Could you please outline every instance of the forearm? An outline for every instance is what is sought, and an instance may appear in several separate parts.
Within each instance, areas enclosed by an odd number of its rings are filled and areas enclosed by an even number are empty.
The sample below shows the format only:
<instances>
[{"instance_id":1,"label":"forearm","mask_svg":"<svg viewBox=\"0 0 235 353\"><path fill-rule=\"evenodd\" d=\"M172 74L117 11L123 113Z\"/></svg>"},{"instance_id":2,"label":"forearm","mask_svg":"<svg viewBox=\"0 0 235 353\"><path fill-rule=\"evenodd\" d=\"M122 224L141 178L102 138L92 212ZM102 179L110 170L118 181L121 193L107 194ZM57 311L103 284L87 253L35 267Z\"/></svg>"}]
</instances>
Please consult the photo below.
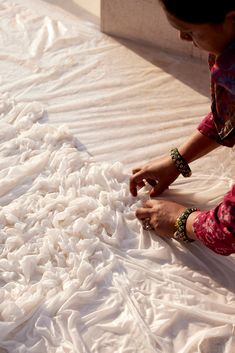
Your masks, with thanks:
<instances>
[{"instance_id":1,"label":"forearm","mask_svg":"<svg viewBox=\"0 0 235 353\"><path fill-rule=\"evenodd\" d=\"M207 154L217 148L222 146L213 140L202 134L198 131L195 131L189 138L186 142L181 145L178 149L180 153L188 163L189 163Z\"/></svg>"},{"instance_id":2,"label":"forearm","mask_svg":"<svg viewBox=\"0 0 235 353\"><path fill-rule=\"evenodd\" d=\"M189 138L186 142L181 145L178 149L180 153L188 163L189 163L207 154L215 149L221 145L216 142L213 140L202 134L197 130L189 137ZM189 238L192 239L196 240L197 238L194 232L193 228L193 224L195 220L200 213L200 211L198 212L193 212L188 218L186 225L186 232Z\"/></svg>"},{"instance_id":3,"label":"forearm","mask_svg":"<svg viewBox=\"0 0 235 353\"><path fill-rule=\"evenodd\" d=\"M186 233L189 238L195 240L197 239L196 234L194 232L193 228L193 224L198 215L202 212L198 211L196 212L194 212L190 214L187 220L186 225Z\"/></svg>"}]
</instances>

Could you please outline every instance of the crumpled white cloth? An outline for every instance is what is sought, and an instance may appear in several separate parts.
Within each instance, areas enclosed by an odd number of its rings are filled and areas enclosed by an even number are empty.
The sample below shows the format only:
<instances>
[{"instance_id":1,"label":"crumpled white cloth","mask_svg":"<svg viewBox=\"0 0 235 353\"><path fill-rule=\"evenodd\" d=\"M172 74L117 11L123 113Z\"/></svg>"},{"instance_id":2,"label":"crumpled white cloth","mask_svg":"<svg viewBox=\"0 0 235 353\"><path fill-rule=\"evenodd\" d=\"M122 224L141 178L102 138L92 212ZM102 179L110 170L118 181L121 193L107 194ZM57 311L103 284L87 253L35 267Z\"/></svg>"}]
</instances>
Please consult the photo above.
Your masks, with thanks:
<instances>
[{"instance_id":1,"label":"crumpled white cloth","mask_svg":"<svg viewBox=\"0 0 235 353\"><path fill-rule=\"evenodd\" d=\"M182 335L188 336L184 352L193 352L196 346L199 352L210 352L211 347L215 347L217 338L217 347L227 347L234 347L234 296L229 277L233 276L232 262L212 254L200 245L182 246L173 241L158 238L154 240L149 232L144 232L134 213L135 209L140 203L140 199L133 200L128 189L128 177L124 172L121 164L96 163L84 152L77 149L78 142L63 125L57 129L43 122L44 111L39 103L17 103L7 95L2 95L0 103L1 111L0 182L0 352L21 353L114 352L170 352L173 346L182 345ZM204 275L200 272L206 268L201 259L206 255L213 272L226 271L228 288L226 288L226 275L221 288L217 277L213 280L207 269ZM194 334L191 340L187 331L191 329ZM186 268L185 263L191 264Z\"/></svg>"},{"instance_id":2,"label":"crumpled white cloth","mask_svg":"<svg viewBox=\"0 0 235 353\"><path fill-rule=\"evenodd\" d=\"M0 323L0 353L69 353L77 352L106 353L114 352L127 353L230 353L235 351L234 323L235 319L235 256L223 257L213 253L197 242L187 245L182 245L173 240L163 239L143 230L134 216L134 210L139 201L131 198L128 191L127 177L120 164L112 161L122 161L128 170L143 162L160 156L179 144L195 127L208 110L210 102L204 93L207 89L208 71L204 66L136 45L127 47L101 33L96 26L77 12L75 17L71 1L0 0L0 80L0 93L8 92L18 103L6 95L1 99L0 148L0 197L2 230L0 229L0 274L1 302ZM188 181L180 177L163 197L202 209L215 207L234 181L234 152L222 148L192 164L193 176ZM98 160L112 163L98 164L88 158L84 151L85 147ZM77 142L61 125L65 122L77 137ZM45 106L48 114L43 115L43 108L35 100ZM61 10L59 3L71 11ZM47 116L51 126L44 124Z\"/></svg>"},{"instance_id":3,"label":"crumpled white cloth","mask_svg":"<svg viewBox=\"0 0 235 353\"><path fill-rule=\"evenodd\" d=\"M55 352L83 352L83 344L76 341L75 345L63 338L63 345L60 338L54 331L55 317L59 315L68 315L68 311L77 303L90 304L98 289L98 283L109 281L116 263L115 257L105 244L118 245L128 233L128 219L130 229L139 227L134 217L132 198L128 190L128 177L123 173L121 164L95 163L85 154L76 149L76 141L64 125L57 129L39 121L43 116L43 110L40 104L17 104L6 95L0 101L1 114L0 133L1 137L0 152L0 193L1 197L0 222L0 346L12 352L46 352L48 345L45 340L52 340Z\"/></svg>"}]
</instances>

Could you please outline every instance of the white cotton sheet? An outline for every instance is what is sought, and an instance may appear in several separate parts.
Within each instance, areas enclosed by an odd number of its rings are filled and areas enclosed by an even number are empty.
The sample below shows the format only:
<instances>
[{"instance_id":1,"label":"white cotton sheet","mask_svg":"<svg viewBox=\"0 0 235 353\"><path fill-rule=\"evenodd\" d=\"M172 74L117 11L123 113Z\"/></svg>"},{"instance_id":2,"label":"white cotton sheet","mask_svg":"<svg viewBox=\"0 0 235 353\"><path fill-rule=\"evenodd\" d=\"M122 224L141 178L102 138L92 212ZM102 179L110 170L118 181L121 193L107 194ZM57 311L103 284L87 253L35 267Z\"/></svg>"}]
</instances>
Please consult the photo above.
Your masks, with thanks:
<instances>
[{"instance_id":1,"label":"white cotton sheet","mask_svg":"<svg viewBox=\"0 0 235 353\"><path fill-rule=\"evenodd\" d=\"M190 134L209 109L207 69L205 65L185 58L170 56L160 51L112 39L101 33L96 22L72 2L66 2L66 11L54 3L37 0L0 0L0 94L0 207L0 352L21 353L99 352L142 353L233 353L235 349L235 266L235 256L224 257L215 254L198 243L182 245L173 240L164 239L143 230L133 212L149 196L144 189L136 199L130 196L128 189L128 178L132 167L167 152L171 146L176 146ZM222 148L192 164L193 176L188 181L180 177L165 194L165 198L204 208L213 207L234 182L234 151Z\"/></svg>"}]
</instances>

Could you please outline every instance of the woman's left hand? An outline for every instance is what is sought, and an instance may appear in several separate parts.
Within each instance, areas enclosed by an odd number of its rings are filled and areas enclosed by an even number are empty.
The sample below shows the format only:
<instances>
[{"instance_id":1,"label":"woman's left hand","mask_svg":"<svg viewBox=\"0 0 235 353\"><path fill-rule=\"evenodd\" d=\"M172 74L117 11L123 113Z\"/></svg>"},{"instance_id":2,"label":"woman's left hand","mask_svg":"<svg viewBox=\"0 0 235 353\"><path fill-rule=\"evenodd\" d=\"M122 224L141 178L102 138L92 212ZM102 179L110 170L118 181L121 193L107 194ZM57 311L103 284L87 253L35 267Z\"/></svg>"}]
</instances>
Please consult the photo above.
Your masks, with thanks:
<instances>
[{"instance_id":1,"label":"woman's left hand","mask_svg":"<svg viewBox=\"0 0 235 353\"><path fill-rule=\"evenodd\" d=\"M175 231L175 224L177 219L185 209L186 207L182 205L178 204L174 202L162 200L149 200L144 204L142 208L137 209L136 214L137 218L145 224L145 229L151 228L146 226L150 225L151 227L158 235L163 236L172 237Z\"/></svg>"}]
</instances>

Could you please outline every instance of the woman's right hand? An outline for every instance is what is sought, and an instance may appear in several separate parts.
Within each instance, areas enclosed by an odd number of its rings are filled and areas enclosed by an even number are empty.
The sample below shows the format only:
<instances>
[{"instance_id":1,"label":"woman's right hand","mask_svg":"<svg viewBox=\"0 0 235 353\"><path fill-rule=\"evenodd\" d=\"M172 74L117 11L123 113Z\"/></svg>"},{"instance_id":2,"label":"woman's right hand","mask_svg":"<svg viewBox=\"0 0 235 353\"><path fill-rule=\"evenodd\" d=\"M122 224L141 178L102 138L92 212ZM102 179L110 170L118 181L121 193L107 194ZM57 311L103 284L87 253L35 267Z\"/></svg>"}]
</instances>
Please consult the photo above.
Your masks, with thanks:
<instances>
[{"instance_id":1,"label":"woman's right hand","mask_svg":"<svg viewBox=\"0 0 235 353\"><path fill-rule=\"evenodd\" d=\"M137 196L138 189L145 186L146 182L152 186L152 189L150 193L150 197L155 197L161 194L164 190L168 188L168 186L174 182L180 174L176 168L171 158L172 157L162 157L158 159L151 161L147 163L142 166L134 168L132 172L134 174L130 178L130 191L133 196Z\"/></svg>"}]
</instances>

